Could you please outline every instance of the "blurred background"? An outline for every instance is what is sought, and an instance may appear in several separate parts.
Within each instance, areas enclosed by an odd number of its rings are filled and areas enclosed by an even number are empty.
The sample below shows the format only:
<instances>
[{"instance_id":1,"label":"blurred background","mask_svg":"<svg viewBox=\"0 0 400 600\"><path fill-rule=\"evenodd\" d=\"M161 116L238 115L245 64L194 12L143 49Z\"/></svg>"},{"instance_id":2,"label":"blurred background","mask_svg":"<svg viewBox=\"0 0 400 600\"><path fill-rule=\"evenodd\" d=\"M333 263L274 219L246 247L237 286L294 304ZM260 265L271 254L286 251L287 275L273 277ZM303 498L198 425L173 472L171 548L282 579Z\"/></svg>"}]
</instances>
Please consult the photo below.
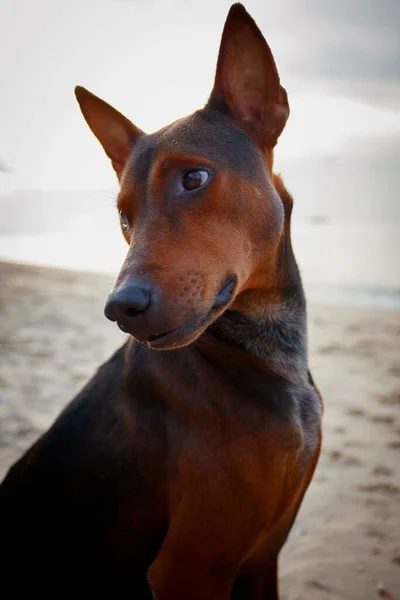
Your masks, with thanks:
<instances>
[{"instance_id":1,"label":"blurred background","mask_svg":"<svg viewBox=\"0 0 400 600\"><path fill-rule=\"evenodd\" d=\"M202 106L212 87L221 30L231 1L127 0L0 0L0 78L3 90L0 101L0 258L116 273L126 251L116 221L114 203L117 187L114 174L103 151L83 121L72 92L76 84L83 85L119 109L148 133ZM288 0L282 1L248 0L246 6L270 43L291 105L291 117L276 150L276 167L295 197L294 242L309 297L331 301L399 306L400 272L398 257L400 206L398 199L400 176L400 3L396 0Z\"/></svg>"},{"instance_id":2,"label":"blurred background","mask_svg":"<svg viewBox=\"0 0 400 600\"><path fill-rule=\"evenodd\" d=\"M283 600L400 600L400 281L399 250L400 228L400 0L246 0L245 5L269 42L291 105L291 116L277 146L275 167L294 196L293 241L308 295L310 366L325 403L323 447L316 473L282 556L280 577ZM0 420L0 478L126 337L103 314L105 300L126 254L115 207L118 185L108 159L84 121L74 97L74 87L81 84L114 106L149 133L203 106L212 88L220 37L231 0L0 0Z\"/></svg>"}]
</instances>

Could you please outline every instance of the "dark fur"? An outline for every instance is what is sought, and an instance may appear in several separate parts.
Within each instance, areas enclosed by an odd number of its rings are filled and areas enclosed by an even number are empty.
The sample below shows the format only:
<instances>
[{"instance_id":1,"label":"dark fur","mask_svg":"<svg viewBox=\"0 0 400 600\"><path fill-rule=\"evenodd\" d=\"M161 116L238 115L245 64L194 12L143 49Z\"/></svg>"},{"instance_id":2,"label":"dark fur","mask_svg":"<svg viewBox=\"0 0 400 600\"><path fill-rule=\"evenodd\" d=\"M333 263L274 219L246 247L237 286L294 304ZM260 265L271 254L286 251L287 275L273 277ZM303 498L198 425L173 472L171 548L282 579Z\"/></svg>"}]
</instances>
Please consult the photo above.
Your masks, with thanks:
<instances>
[{"instance_id":1,"label":"dark fur","mask_svg":"<svg viewBox=\"0 0 400 600\"><path fill-rule=\"evenodd\" d=\"M306 362L297 351L297 338L303 338L301 329L288 337L288 329L270 322L246 324L239 315L230 314L227 340L207 332L199 343L176 351L151 352L131 339L108 361L60 416L52 427L11 470L0 490L1 544L4 550L4 577L12 573L13 589L36 590L48 598L56 580L61 591L86 588L92 593L110 591L117 597L125 591L134 598L145 598L137 586L145 585L147 571L160 549L168 529L169 515L165 495L166 479L174 477L175 464L182 452L207 450L193 429L194 420L198 428L213 426L214 444L239 443L229 423L234 420L241 436L248 435L255 439L278 427L281 438L279 451L296 458L311 475L319 438L320 405L318 396L307 374L302 381L291 381L291 373L276 375L273 360L270 371L257 365L248 349L254 343L255 355L280 352L290 361L294 355L306 373ZM268 554L272 560L285 539L296 511L296 505L277 534L278 541ZM240 473L229 479L230 490L221 497L221 520L226 496L235 498L243 484ZM202 490L192 490L207 499L207 475ZM229 468L227 464L207 465L213 478L213 469ZM253 515L238 513L236 518L252 521ZM242 577L238 574L236 586L241 587ZM232 347L231 342L239 337L239 342ZM247 569L246 560L242 566L243 574ZM222 398L222 389L230 398Z\"/></svg>"}]
</instances>

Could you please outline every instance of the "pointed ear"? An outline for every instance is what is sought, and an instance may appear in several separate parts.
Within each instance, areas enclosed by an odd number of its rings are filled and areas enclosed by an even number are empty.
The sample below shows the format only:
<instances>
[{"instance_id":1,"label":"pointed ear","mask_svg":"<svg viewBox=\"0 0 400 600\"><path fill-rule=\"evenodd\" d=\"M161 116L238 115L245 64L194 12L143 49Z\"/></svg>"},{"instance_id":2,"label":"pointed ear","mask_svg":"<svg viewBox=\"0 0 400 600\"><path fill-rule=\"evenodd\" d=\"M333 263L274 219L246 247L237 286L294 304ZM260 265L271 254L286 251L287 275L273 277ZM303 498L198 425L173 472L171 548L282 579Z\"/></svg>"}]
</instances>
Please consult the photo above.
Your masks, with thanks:
<instances>
[{"instance_id":1,"label":"pointed ear","mask_svg":"<svg viewBox=\"0 0 400 600\"><path fill-rule=\"evenodd\" d=\"M229 11L222 36L214 85L208 104L212 108L228 114L250 135L264 147L273 147L283 129L289 114L289 108L286 91L281 87L278 72L270 49L258 27L241 4L234 4Z\"/></svg>"},{"instance_id":2,"label":"pointed ear","mask_svg":"<svg viewBox=\"0 0 400 600\"><path fill-rule=\"evenodd\" d=\"M100 142L111 161L119 179L131 153L135 141L139 136L144 135L142 131L133 125L130 121L114 108L81 86L75 87L75 94L83 115L89 127Z\"/></svg>"}]
</instances>

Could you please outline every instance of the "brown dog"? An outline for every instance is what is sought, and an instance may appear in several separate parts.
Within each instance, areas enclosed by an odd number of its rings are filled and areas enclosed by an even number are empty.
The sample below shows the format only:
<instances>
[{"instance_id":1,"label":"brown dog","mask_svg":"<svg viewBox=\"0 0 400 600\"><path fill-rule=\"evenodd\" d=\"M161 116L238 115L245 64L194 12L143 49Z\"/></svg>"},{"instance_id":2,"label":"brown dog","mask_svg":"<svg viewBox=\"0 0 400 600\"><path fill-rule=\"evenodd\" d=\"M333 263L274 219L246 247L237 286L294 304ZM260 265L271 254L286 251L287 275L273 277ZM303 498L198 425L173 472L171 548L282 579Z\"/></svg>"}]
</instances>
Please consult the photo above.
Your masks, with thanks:
<instances>
[{"instance_id":1,"label":"brown dog","mask_svg":"<svg viewBox=\"0 0 400 600\"><path fill-rule=\"evenodd\" d=\"M238 3L231 8L223 33L214 87L205 108L148 136L106 103L79 86L76 93L83 115L111 160L121 185L118 204L122 230L130 249L104 313L131 337L101 368L45 434L10 471L0 489L3 566L2 583L12 577L14 596L21 591L40 592L40 597L76 596L170 600L277 600L277 557L290 529L317 462L320 445L321 401L308 370L305 298L290 239L291 198L273 170L273 149L289 115L289 106L270 50L254 21Z\"/></svg>"}]
</instances>

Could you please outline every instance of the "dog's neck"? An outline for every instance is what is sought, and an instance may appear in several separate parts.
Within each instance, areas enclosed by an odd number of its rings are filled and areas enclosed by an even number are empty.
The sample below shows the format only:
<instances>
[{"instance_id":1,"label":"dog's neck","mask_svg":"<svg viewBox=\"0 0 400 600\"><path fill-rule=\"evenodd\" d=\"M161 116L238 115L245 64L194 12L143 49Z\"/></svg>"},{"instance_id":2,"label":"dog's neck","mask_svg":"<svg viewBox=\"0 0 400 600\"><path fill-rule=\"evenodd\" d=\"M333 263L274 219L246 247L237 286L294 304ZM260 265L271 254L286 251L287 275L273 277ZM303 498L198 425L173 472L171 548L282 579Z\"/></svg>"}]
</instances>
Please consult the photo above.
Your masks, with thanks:
<instances>
[{"instance_id":1,"label":"dog's neck","mask_svg":"<svg viewBox=\"0 0 400 600\"><path fill-rule=\"evenodd\" d=\"M262 285L253 289L248 289L240 295L232 310L225 311L208 329L202 337L201 345L207 352L218 351L224 346L241 350L243 360L254 360L263 368L283 378L294 382L308 378L307 348L307 330L306 303L300 275L291 245L290 222L292 200L279 178L276 184L285 207L285 225L278 245L274 262L275 272L271 274L270 267ZM211 346L214 341L215 349Z\"/></svg>"},{"instance_id":2,"label":"dog's neck","mask_svg":"<svg viewBox=\"0 0 400 600\"><path fill-rule=\"evenodd\" d=\"M306 313L304 298L301 288L282 298L278 304L272 305L267 301L264 310L256 316L242 312L232 311L227 311L211 325L203 336L201 343L206 352L214 351L220 354L224 345L241 352L243 361L247 360L276 375L292 382L297 382L307 378L307 336ZM216 348L211 348L214 343Z\"/></svg>"}]
</instances>

